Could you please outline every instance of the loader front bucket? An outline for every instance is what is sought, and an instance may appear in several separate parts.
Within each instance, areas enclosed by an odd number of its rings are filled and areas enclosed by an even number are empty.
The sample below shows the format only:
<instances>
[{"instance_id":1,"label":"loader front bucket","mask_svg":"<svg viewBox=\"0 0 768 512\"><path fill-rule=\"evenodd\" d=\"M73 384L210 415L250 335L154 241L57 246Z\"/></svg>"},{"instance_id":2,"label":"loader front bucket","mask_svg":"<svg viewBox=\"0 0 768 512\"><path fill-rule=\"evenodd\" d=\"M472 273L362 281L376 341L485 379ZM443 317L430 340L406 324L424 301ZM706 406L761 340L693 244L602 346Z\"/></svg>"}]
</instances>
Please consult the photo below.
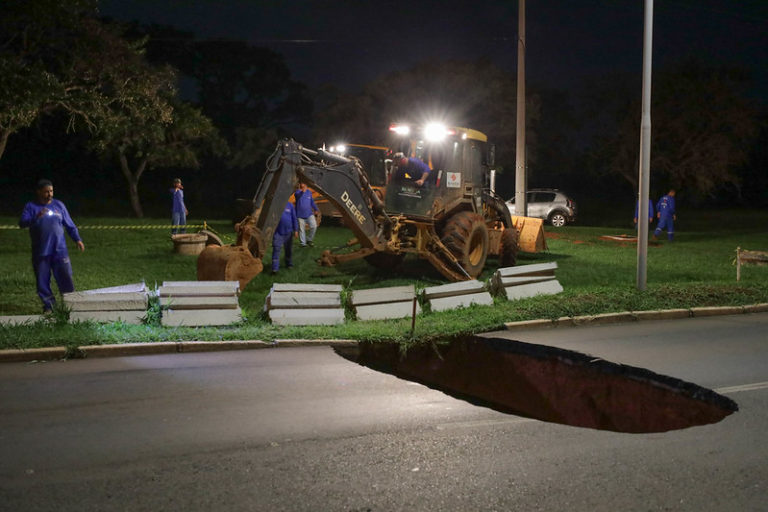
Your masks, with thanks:
<instances>
[{"instance_id":1,"label":"loader front bucket","mask_svg":"<svg viewBox=\"0 0 768 512\"><path fill-rule=\"evenodd\" d=\"M239 281L241 290L257 275L263 270L263 264L261 260L254 257L246 247L235 245L220 246L216 245L208 245L200 254L197 261L197 277L198 281L219 280L231 281L235 280Z\"/></svg>"},{"instance_id":2,"label":"loader front bucket","mask_svg":"<svg viewBox=\"0 0 768 512\"><path fill-rule=\"evenodd\" d=\"M512 215L512 221L519 234L519 250L524 252L535 253L548 250L544 233L543 226L544 220L537 218L518 216Z\"/></svg>"}]
</instances>

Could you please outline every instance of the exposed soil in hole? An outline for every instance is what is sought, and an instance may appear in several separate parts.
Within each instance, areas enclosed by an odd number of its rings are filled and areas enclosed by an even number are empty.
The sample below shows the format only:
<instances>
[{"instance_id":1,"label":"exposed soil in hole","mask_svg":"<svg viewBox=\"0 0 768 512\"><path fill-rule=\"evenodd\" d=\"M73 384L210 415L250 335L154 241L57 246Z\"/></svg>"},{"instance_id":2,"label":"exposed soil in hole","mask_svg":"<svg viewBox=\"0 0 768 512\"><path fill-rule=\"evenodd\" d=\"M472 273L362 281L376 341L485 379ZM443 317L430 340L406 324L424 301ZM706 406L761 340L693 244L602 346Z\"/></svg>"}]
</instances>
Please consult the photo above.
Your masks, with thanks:
<instances>
[{"instance_id":1,"label":"exposed soil in hole","mask_svg":"<svg viewBox=\"0 0 768 512\"><path fill-rule=\"evenodd\" d=\"M465 400L504 412L562 424L619 432L638 433L661 432L717 422L739 409L735 402L706 388L671 377L660 375L645 369L618 364L571 351L497 338L467 337L444 345L412 347L403 357L397 344L363 343L354 348L340 347L336 349L339 354L360 364L418 382Z\"/></svg>"}]
</instances>

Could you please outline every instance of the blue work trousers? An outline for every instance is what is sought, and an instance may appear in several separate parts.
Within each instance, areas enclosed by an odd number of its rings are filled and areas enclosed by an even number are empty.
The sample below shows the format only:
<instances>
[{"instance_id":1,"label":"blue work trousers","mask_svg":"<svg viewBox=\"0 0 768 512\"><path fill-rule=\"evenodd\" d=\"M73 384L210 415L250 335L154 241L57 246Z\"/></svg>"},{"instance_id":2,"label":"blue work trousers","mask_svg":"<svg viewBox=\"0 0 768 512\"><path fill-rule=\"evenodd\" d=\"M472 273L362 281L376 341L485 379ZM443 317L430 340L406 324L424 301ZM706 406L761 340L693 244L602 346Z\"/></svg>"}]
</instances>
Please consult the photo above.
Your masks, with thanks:
<instances>
[{"instance_id":1,"label":"blue work trousers","mask_svg":"<svg viewBox=\"0 0 768 512\"><path fill-rule=\"evenodd\" d=\"M37 288L37 292L43 303L43 311L52 309L55 302L55 298L51 289L51 274L52 272L60 293L68 293L74 291L74 287L71 264L68 255L48 255L33 258L33 268L36 276Z\"/></svg>"},{"instance_id":2,"label":"blue work trousers","mask_svg":"<svg viewBox=\"0 0 768 512\"><path fill-rule=\"evenodd\" d=\"M171 231L172 234L182 233L186 233L186 228L184 227L186 223L186 216L185 212L181 211L182 212L172 212L172 226L180 226L179 228L175 227L172 228Z\"/></svg>"},{"instance_id":3,"label":"blue work trousers","mask_svg":"<svg viewBox=\"0 0 768 512\"><path fill-rule=\"evenodd\" d=\"M279 269L279 261L281 250L285 247L285 263L287 267L292 267L292 255L293 233L291 232L284 235L276 233L273 236L272 267L272 271L276 273Z\"/></svg>"},{"instance_id":4,"label":"blue work trousers","mask_svg":"<svg viewBox=\"0 0 768 512\"><path fill-rule=\"evenodd\" d=\"M674 219L672 215L662 215L659 220L657 227L654 233L654 236L659 236L662 231L666 229L667 233L668 240L673 240L674 236L674 227L673 223Z\"/></svg>"}]
</instances>

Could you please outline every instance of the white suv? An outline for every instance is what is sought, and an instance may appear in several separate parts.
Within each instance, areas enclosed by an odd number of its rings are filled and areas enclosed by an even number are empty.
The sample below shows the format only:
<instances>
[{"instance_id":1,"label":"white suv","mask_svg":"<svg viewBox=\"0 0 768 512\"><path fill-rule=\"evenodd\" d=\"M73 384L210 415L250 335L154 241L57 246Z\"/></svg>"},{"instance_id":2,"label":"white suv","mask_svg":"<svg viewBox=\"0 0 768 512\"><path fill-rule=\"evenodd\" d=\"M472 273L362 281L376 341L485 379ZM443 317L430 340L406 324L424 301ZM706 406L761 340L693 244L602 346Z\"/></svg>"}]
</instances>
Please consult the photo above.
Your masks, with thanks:
<instances>
[{"instance_id":1,"label":"white suv","mask_svg":"<svg viewBox=\"0 0 768 512\"><path fill-rule=\"evenodd\" d=\"M527 192L527 202L528 216L547 220L551 224L556 227L561 227L576 221L577 208L576 203L562 192L556 189L532 189ZM509 210L512 215L516 215L515 204L515 196L505 202Z\"/></svg>"}]
</instances>

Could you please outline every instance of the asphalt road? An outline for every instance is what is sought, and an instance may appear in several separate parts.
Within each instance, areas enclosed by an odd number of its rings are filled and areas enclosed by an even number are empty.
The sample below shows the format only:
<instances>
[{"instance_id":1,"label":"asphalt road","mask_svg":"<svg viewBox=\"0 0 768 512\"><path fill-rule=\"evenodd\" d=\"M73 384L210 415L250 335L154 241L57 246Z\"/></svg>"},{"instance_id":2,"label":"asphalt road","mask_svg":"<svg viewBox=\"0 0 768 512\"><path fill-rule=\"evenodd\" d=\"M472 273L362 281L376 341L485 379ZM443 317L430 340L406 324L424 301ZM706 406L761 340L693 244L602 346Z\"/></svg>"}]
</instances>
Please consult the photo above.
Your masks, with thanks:
<instances>
[{"instance_id":1,"label":"asphalt road","mask_svg":"<svg viewBox=\"0 0 768 512\"><path fill-rule=\"evenodd\" d=\"M0 510L154 510L341 510L544 510L613 511L617 510L768 511L768 313L603 326L493 333L522 341L560 346L687 380L722 392L739 404L740 410L716 424L656 434L624 434L545 423L478 407L436 391L347 361L328 347L285 348L202 354L183 354L0 365Z\"/></svg>"}]
</instances>

